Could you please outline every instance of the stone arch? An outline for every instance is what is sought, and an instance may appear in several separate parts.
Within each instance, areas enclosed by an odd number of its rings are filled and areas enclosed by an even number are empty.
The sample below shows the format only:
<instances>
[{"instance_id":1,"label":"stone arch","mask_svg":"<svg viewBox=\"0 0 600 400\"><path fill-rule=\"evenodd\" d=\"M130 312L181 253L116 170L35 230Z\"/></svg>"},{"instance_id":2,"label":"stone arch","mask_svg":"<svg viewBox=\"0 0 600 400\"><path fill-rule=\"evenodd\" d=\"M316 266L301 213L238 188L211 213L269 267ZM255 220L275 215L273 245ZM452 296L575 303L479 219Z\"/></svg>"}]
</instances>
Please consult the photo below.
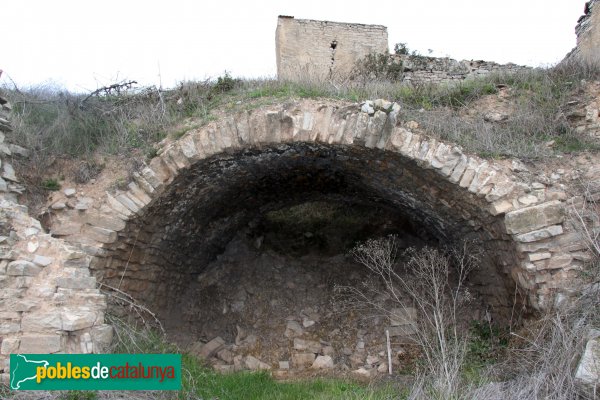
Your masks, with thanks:
<instances>
[{"instance_id":1,"label":"stone arch","mask_svg":"<svg viewBox=\"0 0 600 400\"><path fill-rule=\"evenodd\" d=\"M542 198L529 183L520 181L507 167L463 152L461 148L411 131L401 126L398 106L381 102L375 110L362 110L356 105L304 101L264 110L240 112L190 132L168 146L135 176L127 191L106 195L106 204L100 212L89 212L77 233L70 238L98 249L92 267L105 279L120 278L127 264L127 275L134 276L127 288L140 294L148 291L153 275L164 285L165 277L157 269L145 274L137 272L138 260L148 261L159 255L140 254L140 245L160 248L162 243L170 243L171 249L180 246L182 239L175 233L185 225L168 215L186 216L194 209L202 224L210 224L211 213L226 219L232 217L206 199L215 198L229 202L248 190L249 173L266 179L270 176L281 185L283 181L275 178L288 168L310 167L331 185L342 184L389 201L394 205L408 208L441 237L452 231L479 235L494 258L495 270L503 285L515 285L534 309L551 306L549 296L558 290L574 260L569 254L549 250L552 245L538 243L557 242L563 235L564 207L560 200ZM152 218L160 220L161 228L153 231L146 228L157 225ZM218 235L202 226L197 227L205 235ZM252 204L256 206L275 199L266 198ZM202 249L208 256L212 245ZM258 195L269 195L268 191L257 191ZM169 234L180 239L168 241ZM341 183L334 175L344 175Z\"/></svg>"},{"instance_id":2,"label":"stone arch","mask_svg":"<svg viewBox=\"0 0 600 400\"><path fill-rule=\"evenodd\" d=\"M565 224L565 199L552 197L541 184L523 181L504 164L466 154L460 147L409 130L401 123L399 106L378 100L375 109L339 102L298 101L264 109L237 112L198 129L193 129L161 150L158 155L133 176L127 190L107 193L97 207L56 211L55 220L63 223L51 226L51 234L78 246L86 255L79 254L76 263L65 256L64 263L73 263L87 271L87 265L99 280L124 289L153 307L169 308L168 299L178 294L197 266L216 253L224 240L245 221L252 210L266 204L274 204L291 194L301 196L356 196L403 209L443 239L459 236L475 236L483 242L491 263L477 278L492 307L509 307L507 294L517 290L532 309L550 309L570 294L576 271L582 264L580 237ZM97 326L102 326L102 313L93 323L71 334L82 338ZM35 318L38 310L23 311L22 318ZM299 173L312 176L308 181L293 181ZM36 333L58 328L38 326ZM286 196L278 196L277 190L283 190ZM91 345L85 351L99 351ZM22 329L16 336L29 334Z\"/></svg>"}]
</instances>

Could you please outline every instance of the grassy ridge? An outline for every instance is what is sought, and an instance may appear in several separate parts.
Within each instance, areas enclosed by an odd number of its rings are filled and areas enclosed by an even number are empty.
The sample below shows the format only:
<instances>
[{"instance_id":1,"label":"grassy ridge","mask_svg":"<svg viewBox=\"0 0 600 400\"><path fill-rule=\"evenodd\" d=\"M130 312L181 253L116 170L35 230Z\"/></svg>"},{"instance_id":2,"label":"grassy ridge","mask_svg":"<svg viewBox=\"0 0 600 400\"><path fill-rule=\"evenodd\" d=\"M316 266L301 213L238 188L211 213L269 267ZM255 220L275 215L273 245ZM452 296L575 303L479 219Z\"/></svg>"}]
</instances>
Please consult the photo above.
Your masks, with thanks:
<instances>
[{"instance_id":1,"label":"grassy ridge","mask_svg":"<svg viewBox=\"0 0 600 400\"><path fill-rule=\"evenodd\" d=\"M416 120L428 133L460 144L468 151L485 156L513 156L527 158L543 157L555 152L569 152L595 148L594 144L572 131L564 118L558 117L561 109L573 93L582 87L582 79L597 79L600 75L596 68L578 65L564 65L551 69L539 69L511 74L490 74L481 78L465 80L455 84L429 85L407 85L400 82L364 80L352 81L337 86L329 82L283 82L271 79L251 80L237 80L226 74L215 81L195 82L183 82L176 89L160 90L154 87L126 90L116 94L108 93L90 97L86 95L69 93L54 87L41 87L24 90L4 90L14 105L13 122L15 130L12 140L32 150L40 156L59 155L81 156L96 151L112 154L135 151L150 157L154 155L153 144L163 139L168 134L181 135L187 128L182 123L191 118L195 127L214 119L212 112L218 108L233 110L253 108L265 104L272 104L295 98L330 98L356 102L367 99L384 98L398 102L402 107L402 120ZM500 84L509 87L518 111L507 121L501 124L491 124L480 119L465 119L461 112L481 97L496 93ZM544 145L553 139L556 144L552 150Z\"/></svg>"}]
</instances>

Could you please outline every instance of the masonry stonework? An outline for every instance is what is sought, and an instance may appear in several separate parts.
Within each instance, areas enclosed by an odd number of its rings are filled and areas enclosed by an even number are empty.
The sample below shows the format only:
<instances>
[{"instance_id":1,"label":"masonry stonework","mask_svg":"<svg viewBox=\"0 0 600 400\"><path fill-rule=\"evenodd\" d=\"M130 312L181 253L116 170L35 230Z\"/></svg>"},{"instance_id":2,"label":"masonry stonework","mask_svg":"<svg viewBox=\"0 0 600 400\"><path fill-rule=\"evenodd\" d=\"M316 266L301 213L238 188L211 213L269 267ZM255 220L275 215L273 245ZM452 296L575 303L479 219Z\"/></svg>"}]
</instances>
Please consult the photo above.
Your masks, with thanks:
<instances>
[{"instance_id":1,"label":"masonry stonework","mask_svg":"<svg viewBox=\"0 0 600 400\"><path fill-rule=\"evenodd\" d=\"M386 27L379 25L371 25L297 19L281 15L278 19L276 34L276 47L277 69L279 79L296 81L311 77L320 79L343 78L349 76L356 62L370 53L384 53L388 51L388 36Z\"/></svg>"},{"instance_id":2,"label":"masonry stonework","mask_svg":"<svg viewBox=\"0 0 600 400\"><path fill-rule=\"evenodd\" d=\"M19 204L17 196L25 191L12 166L13 158L27 158L30 152L19 146L5 142L5 134L11 134L13 129L10 120L12 107L9 101L0 92L0 374L1 382L7 384L9 376L9 354L14 353L88 353L105 351L112 340L112 327L103 323L107 299L97 288L95 278L91 276L89 268L91 257L76 246L69 245L61 239L54 238L44 230L39 221L29 215L27 207Z\"/></svg>"},{"instance_id":3,"label":"masonry stonework","mask_svg":"<svg viewBox=\"0 0 600 400\"><path fill-rule=\"evenodd\" d=\"M110 342L113 328L103 323L107 300L97 287L118 289L117 294L137 298L164 319L172 315L184 290L241 228L267 207L278 207L325 196L372 201L400 209L444 243L463 238L477 240L487 257L471 281L493 312L509 315L515 298L532 309L547 310L561 305L580 290L578 275L589 256L585 242L566 216L568 208L582 200L551 189L544 183L524 179L504 164L465 153L460 147L410 130L401 117L399 105L380 100L363 104L307 100L248 111L241 111L186 133L183 137L163 147L155 158L135 174L126 191L114 190L90 204L76 191L51 206L49 234L15 200L20 187L6 156L23 149L1 147L4 189L0 188L0 215L4 215L0 263L0 361L4 363L3 378L8 378L8 355L17 352L99 352ZM596 171L589 178L600 197Z\"/></svg>"},{"instance_id":4,"label":"masonry stonework","mask_svg":"<svg viewBox=\"0 0 600 400\"><path fill-rule=\"evenodd\" d=\"M579 20L575 29L577 37L577 46L566 58L575 58L588 63L596 63L600 62L600 1L596 0L591 0L585 4L584 14Z\"/></svg>"},{"instance_id":5,"label":"masonry stonework","mask_svg":"<svg viewBox=\"0 0 600 400\"><path fill-rule=\"evenodd\" d=\"M276 34L276 52L278 79L296 81L316 80L321 81L342 81L355 78L355 68L358 62L370 54L389 54L387 30L384 26L297 19L285 16L279 16ZM493 62L478 60L464 60L460 61L445 57L441 58L416 55L391 54L388 59L388 63L400 65L401 74L399 80L412 84L444 83L455 82L488 74L494 72L511 73L531 69L529 67L512 64L500 64Z\"/></svg>"}]
</instances>

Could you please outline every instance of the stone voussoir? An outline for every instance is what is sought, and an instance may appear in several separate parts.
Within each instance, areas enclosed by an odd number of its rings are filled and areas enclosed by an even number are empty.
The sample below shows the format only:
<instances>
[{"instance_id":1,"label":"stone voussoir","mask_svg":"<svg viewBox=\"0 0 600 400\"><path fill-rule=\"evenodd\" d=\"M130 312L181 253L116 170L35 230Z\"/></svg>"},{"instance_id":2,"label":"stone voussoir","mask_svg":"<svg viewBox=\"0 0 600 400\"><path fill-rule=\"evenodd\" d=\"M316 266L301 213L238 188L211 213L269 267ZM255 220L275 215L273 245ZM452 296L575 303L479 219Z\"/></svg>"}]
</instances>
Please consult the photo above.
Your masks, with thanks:
<instances>
[{"instance_id":1,"label":"stone voussoir","mask_svg":"<svg viewBox=\"0 0 600 400\"><path fill-rule=\"evenodd\" d=\"M509 212L505 216L505 225L508 234L520 234L530 232L545 227L562 223L565 215L564 207L560 201L556 200Z\"/></svg>"}]
</instances>

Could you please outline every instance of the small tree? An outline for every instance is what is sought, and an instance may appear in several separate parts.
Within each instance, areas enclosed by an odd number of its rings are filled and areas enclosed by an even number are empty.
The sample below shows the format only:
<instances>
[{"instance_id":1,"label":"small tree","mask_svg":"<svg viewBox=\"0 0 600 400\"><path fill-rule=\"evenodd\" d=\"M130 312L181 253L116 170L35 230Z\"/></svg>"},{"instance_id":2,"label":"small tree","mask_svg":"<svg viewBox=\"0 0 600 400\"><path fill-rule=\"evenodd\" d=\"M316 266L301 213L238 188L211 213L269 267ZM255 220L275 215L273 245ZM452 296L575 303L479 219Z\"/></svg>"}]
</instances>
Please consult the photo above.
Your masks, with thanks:
<instances>
[{"instance_id":1,"label":"small tree","mask_svg":"<svg viewBox=\"0 0 600 400\"><path fill-rule=\"evenodd\" d=\"M459 332L459 313L463 305L471 300L471 296L465 286L468 275L476 267L478 260L477 253L470 251L465 243L458 249L443 250L427 247L421 249L409 248L404 255L408 258L403 270L397 263L398 245L395 235L380 239L372 239L355 247L352 252L356 260L367 268L383 283L384 291L398 307L406 311L413 304L417 310L416 340L424 355L425 369L421 380L426 386L427 396L443 399L450 398L458 392L461 379L460 373L467 351L468 333ZM365 285L361 288L353 287L337 288L343 293L349 296L349 303L362 308L367 308L390 317L397 317L383 305L373 299L381 292L372 285Z\"/></svg>"}]
</instances>

